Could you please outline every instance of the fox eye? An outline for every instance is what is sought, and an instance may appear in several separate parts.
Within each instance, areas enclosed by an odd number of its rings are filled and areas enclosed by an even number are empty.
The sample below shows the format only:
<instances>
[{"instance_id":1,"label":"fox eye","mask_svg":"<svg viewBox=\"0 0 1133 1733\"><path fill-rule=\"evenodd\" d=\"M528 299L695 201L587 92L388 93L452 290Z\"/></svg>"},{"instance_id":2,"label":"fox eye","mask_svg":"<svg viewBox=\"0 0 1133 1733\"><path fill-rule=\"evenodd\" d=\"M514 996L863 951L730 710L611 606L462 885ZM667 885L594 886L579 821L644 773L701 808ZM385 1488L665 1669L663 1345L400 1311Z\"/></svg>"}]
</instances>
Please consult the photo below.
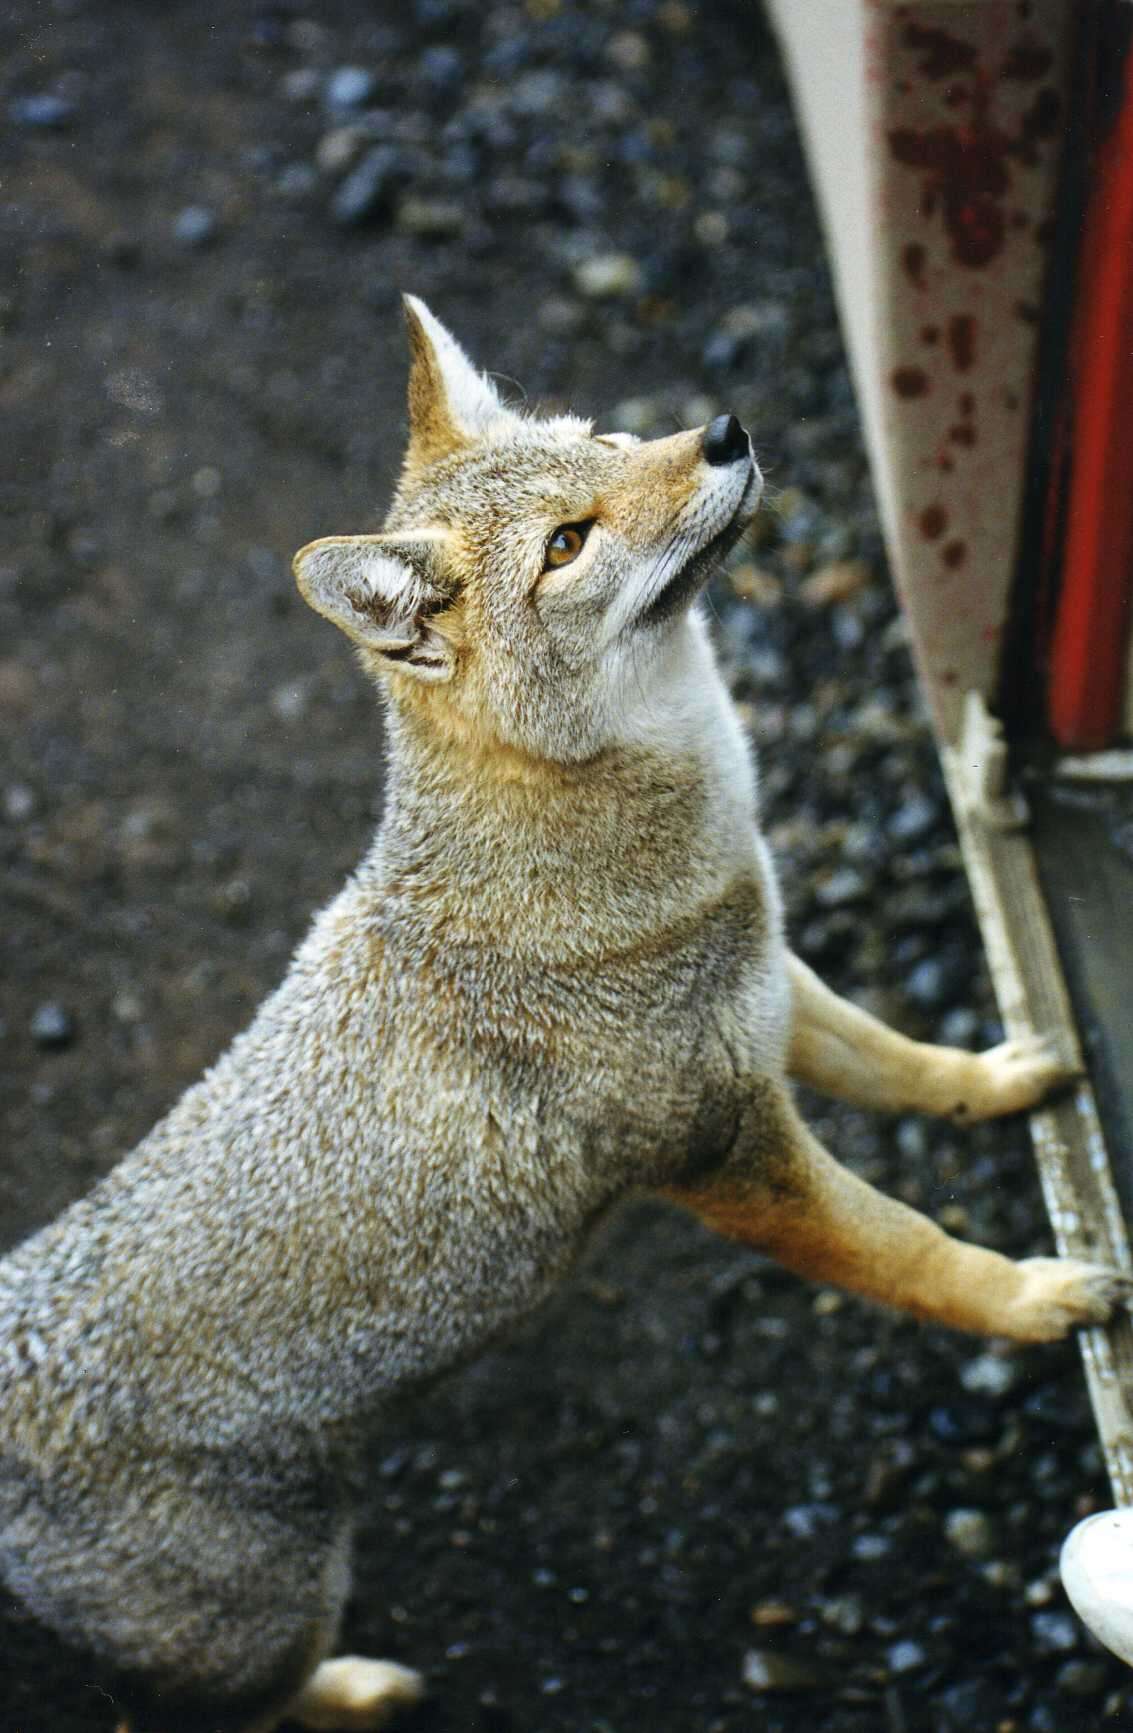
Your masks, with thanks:
<instances>
[{"instance_id":1,"label":"fox eye","mask_svg":"<svg viewBox=\"0 0 1133 1733\"><path fill-rule=\"evenodd\" d=\"M549 538L545 548L544 571L562 567L574 561L582 551L594 519L559 526Z\"/></svg>"}]
</instances>

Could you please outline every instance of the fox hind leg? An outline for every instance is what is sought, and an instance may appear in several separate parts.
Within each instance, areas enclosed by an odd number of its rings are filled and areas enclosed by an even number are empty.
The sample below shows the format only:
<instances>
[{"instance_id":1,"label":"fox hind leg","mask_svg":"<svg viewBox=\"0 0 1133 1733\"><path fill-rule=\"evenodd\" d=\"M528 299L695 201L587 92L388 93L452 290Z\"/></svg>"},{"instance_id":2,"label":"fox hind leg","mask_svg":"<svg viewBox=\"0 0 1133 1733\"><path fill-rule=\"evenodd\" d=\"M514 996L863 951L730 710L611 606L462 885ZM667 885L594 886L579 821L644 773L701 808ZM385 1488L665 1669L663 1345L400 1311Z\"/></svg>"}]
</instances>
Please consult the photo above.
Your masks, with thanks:
<instances>
[{"instance_id":1,"label":"fox hind leg","mask_svg":"<svg viewBox=\"0 0 1133 1733\"><path fill-rule=\"evenodd\" d=\"M314 1733L369 1733L384 1727L400 1710L419 1702L425 1690L421 1675L395 1663L344 1655L321 1662L288 1708L288 1717Z\"/></svg>"},{"instance_id":2,"label":"fox hind leg","mask_svg":"<svg viewBox=\"0 0 1133 1733\"><path fill-rule=\"evenodd\" d=\"M320 1662L297 1694L285 1706L244 1726L240 1733L272 1733L284 1723L296 1723L314 1733L378 1733L400 1710L417 1704L424 1694L424 1681L418 1673L397 1664L344 1655ZM120 1720L114 1733L138 1733L129 1719Z\"/></svg>"}]
</instances>

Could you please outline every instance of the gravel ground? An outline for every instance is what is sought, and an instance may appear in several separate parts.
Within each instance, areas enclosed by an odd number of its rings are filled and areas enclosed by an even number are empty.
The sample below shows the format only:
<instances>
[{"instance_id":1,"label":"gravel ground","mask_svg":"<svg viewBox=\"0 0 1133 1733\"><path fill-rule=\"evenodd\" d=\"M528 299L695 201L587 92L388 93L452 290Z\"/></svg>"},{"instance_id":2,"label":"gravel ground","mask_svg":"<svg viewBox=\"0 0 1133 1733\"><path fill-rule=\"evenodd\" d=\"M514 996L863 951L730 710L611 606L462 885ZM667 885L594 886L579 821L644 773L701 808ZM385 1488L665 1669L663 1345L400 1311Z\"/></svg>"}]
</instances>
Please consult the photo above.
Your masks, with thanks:
<instances>
[{"instance_id":1,"label":"gravel ground","mask_svg":"<svg viewBox=\"0 0 1133 1733\"><path fill-rule=\"evenodd\" d=\"M360 853L381 803L377 709L342 642L292 594L289 553L316 534L365 528L390 488L402 439L399 289L423 293L483 361L539 399L647 433L734 409L751 429L772 483L772 508L713 596L723 654L763 757L766 823L781 860L796 944L827 978L910 1031L975 1045L995 1037L993 1010L939 775L886 577L862 447L796 134L773 46L751 5L675 0L410 0L398 7L13 0L0 22L3 487L6 527L0 558L0 842L3 858L0 1234L10 1243L90 1185L221 1048L280 974L293 943ZM1005 1354L814 1291L661 1207L641 1204L610 1221L573 1283L513 1340L397 1418L374 1472L375 1515L362 1543L347 1644L423 1666L435 1695L411 1723L425 1733L714 1733L750 1727L773 1733L1070 1733L1132 1725L1125 1671L1089 1646L1056 1586L1056 1547L1075 1518L1107 1500L1074 1348ZM869 1120L815 1101L811 1118L842 1158L951 1226L1018 1255L1050 1249L1024 1130ZM113 1723L89 1670L6 1610L4 1733L75 1733Z\"/></svg>"}]
</instances>

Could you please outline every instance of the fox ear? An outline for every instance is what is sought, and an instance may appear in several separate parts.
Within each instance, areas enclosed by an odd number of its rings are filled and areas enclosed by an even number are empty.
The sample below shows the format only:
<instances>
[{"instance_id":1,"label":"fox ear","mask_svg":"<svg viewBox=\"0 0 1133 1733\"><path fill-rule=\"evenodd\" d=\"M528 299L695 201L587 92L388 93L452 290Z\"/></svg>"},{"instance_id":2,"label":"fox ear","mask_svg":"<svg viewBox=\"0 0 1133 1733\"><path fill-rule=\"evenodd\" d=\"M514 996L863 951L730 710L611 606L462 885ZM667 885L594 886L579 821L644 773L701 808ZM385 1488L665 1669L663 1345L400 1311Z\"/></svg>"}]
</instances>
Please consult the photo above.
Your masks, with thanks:
<instances>
[{"instance_id":1,"label":"fox ear","mask_svg":"<svg viewBox=\"0 0 1133 1733\"><path fill-rule=\"evenodd\" d=\"M433 682L450 679L455 669L455 645L430 622L452 602L451 591L440 585L442 537L423 535L405 537L360 535L322 538L307 545L295 555L293 567L300 592L311 607L337 625L362 649L378 657L382 664Z\"/></svg>"},{"instance_id":2,"label":"fox ear","mask_svg":"<svg viewBox=\"0 0 1133 1733\"><path fill-rule=\"evenodd\" d=\"M418 298L405 294L403 301L408 329L411 358L408 394L410 434L407 464L422 467L445 456L477 436L490 423L509 415L490 381L475 368L457 341Z\"/></svg>"}]
</instances>

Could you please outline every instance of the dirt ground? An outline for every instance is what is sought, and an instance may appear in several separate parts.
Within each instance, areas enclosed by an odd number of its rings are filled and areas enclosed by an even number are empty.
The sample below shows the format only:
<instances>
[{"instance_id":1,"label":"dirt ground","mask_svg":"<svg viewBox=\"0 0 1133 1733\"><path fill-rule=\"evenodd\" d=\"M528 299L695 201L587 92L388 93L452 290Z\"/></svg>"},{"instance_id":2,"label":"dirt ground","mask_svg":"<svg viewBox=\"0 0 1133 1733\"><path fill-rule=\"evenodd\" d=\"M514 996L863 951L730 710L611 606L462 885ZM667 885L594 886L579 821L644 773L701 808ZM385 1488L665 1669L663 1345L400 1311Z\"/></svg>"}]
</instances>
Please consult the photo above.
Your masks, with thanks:
<instances>
[{"instance_id":1,"label":"dirt ground","mask_svg":"<svg viewBox=\"0 0 1133 1733\"><path fill-rule=\"evenodd\" d=\"M778 507L715 600L722 650L765 760L766 809L800 946L824 973L917 1032L976 1042L994 1036L992 1010L939 780L887 584L815 219L774 47L750 4L445 0L285 6L14 0L1 18L0 251L0 837L4 866L0 959L0 1240L10 1245L95 1182L244 1024L318 907L357 859L381 808L382 748L378 711L342 639L303 607L288 576L291 551L318 534L367 528L390 490L403 436L400 289L424 294L481 361L538 398L648 431L736 409L766 460ZM639 1204L608 1222L579 1274L534 1322L395 1421L373 1471L374 1514L361 1543L346 1646L421 1666L433 1695L410 1724L425 1733L776 1733L1070 1733L1132 1725L1124 1670L1091 1647L1062 1600L1054 1569L1060 1538L1107 1495L1073 1346L1007 1356L809 1289L658 1205ZM954 1226L1015 1253L1050 1249L1024 1130L875 1123L814 1103L816 1122L845 1159ZM0 1615L0 1733L94 1733L115 1719L92 1674L9 1607Z\"/></svg>"}]
</instances>

